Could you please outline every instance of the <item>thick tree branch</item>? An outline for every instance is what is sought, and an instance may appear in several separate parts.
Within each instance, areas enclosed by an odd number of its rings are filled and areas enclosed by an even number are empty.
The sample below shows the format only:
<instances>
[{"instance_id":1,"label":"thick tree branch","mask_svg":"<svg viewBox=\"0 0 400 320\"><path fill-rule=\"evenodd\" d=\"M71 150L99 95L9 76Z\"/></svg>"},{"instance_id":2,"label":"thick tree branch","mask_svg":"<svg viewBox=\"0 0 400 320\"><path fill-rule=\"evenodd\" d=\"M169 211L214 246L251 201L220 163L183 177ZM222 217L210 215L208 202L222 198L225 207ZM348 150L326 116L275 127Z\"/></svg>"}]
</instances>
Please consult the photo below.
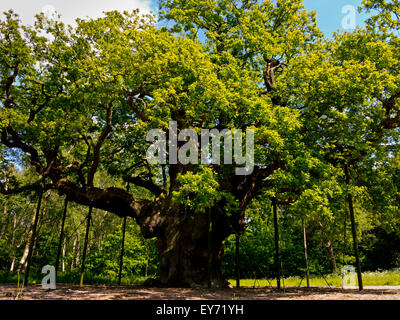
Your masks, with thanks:
<instances>
[{"instance_id":1,"label":"thick tree branch","mask_svg":"<svg viewBox=\"0 0 400 320\"><path fill-rule=\"evenodd\" d=\"M93 185L94 176L97 170L99 164L100 156L100 150L105 140L111 131L112 127L112 105L110 104L106 107L107 111L106 127L105 129L102 133L93 149L93 157L94 157L92 165L88 173L87 184L88 186L92 187Z\"/></svg>"},{"instance_id":2,"label":"thick tree branch","mask_svg":"<svg viewBox=\"0 0 400 320\"><path fill-rule=\"evenodd\" d=\"M141 101L144 105L144 106L146 105L144 100L141 97L137 98L133 97L135 96L130 95L127 99L127 103L129 106L135 113L139 118L141 120L144 122L149 122L150 120L148 116L142 111L139 109L135 103L135 100L137 100Z\"/></svg>"},{"instance_id":3,"label":"thick tree branch","mask_svg":"<svg viewBox=\"0 0 400 320\"><path fill-rule=\"evenodd\" d=\"M89 206L115 214L121 217L129 216L134 218L140 226L143 234L146 238L151 238L156 236L158 231L162 226L162 221L164 218L159 214L161 210L162 204L147 200L140 200L136 199L129 193L123 189L115 188L111 188L103 189L91 187L85 188L80 187L76 184L65 179L61 179L55 182L55 187L61 195L66 194L69 200L85 206Z\"/></svg>"},{"instance_id":4,"label":"thick tree branch","mask_svg":"<svg viewBox=\"0 0 400 320\"><path fill-rule=\"evenodd\" d=\"M286 65L277 60L273 60L268 62L263 74L264 82L266 88L268 93L269 92L275 90L274 86L275 84L275 73L276 73Z\"/></svg>"},{"instance_id":5,"label":"thick tree branch","mask_svg":"<svg viewBox=\"0 0 400 320\"><path fill-rule=\"evenodd\" d=\"M142 187L150 191L157 197L163 192L163 189L152 181L150 179L146 180L142 178L139 176L135 177L131 177L127 178L127 182L131 183L137 186Z\"/></svg>"},{"instance_id":6,"label":"thick tree branch","mask_svg":"<svg viewBox=\"0 0 400 320\"><path fill-rule=\"evenodd\" d=\"M0 182L0 193L4 195L11 195L23 193L31 191L36 191L40 189L38 188L43 188L44 191L54 189L54 185L52 184L46 184L43 186L41 182L35 182L35 183L18 187L12 189L6 188L4 184Z\"/></svg>"},{"instance_id":7,"label":"thick tree branch","mask_svg":"<svg viewBox=\"0 0 400 320\"><path fill-rule=\"evenodd\" d=\"M383 107L385 108L386 112L386 119L383 120L382 124L382 128L387 129L394 129L400 127L400 107L396 105L397 99L399 99L400 97L400 93L399 93L392 95L389 99L382 101ZM394 117L393 118L392 113L396 113Z\"/></svg>"},{"instance_id":8,"label":"thick tree branch","mask_svg":"<svg viewBox=\"0 0 400 320\"><path fill-rule=\"evenodd\" d=\"M11 90L12 86L18 75L19 71L19 64L18 64L12 68L12 73L7 79L5 85L5 99L4 106L5 108L9 108L11 105L13 99L11 94Z\"/></svg>"},{"instance_id":9,"label":"thick tree branch","mask_svg":"<svg viewBox=\"0 0 400 320\"><path fill-rule=\"evenodd\" d=\"M37 150L33 147L23 142L18 135L10 125L6 129L1 132L1 142L6 146L10 148L17 148L26 153L30 154L30 160L31 164L35 167L37 172L43 177L44 173L43 166L39 158L39 154ZM11 135L12 141L8 140L8 134Z\"/></svg>"}]
</instances>

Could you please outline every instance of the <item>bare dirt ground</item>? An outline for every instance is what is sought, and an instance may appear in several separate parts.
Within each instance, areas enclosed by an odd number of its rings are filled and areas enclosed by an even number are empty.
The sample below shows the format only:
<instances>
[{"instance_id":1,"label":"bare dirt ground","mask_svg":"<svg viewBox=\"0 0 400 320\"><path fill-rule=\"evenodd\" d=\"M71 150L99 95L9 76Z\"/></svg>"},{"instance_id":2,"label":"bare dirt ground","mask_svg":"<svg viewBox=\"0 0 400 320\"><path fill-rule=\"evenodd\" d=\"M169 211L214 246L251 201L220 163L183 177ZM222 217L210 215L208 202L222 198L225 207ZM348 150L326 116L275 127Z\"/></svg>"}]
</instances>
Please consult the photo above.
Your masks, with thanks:
<instances>
[{"instance_id":1,"label":"bare dirt ground","mask_svg":"<svg viewBox=\"0 0 400 320\"><path fill-rule=\"evenodd\" d=\"M19 299L22 300L139 300L143 299L150 300L256 300L400 300L400 287L366 287L363 292L353 289L342 290L341 288L327 288L323 287L301 288L285 288L280 291L270 288L258 288L224 289L206 289L146 288L142 286L124 285L126 286L98 285L88 285L80 287L79 285L58 284L56 290L48 291L42 289L41 285L31 285L25 288ZM13 300L18 292L16 285L10 284L0 284L0 300Z\"/></svg>"}]
</instances>

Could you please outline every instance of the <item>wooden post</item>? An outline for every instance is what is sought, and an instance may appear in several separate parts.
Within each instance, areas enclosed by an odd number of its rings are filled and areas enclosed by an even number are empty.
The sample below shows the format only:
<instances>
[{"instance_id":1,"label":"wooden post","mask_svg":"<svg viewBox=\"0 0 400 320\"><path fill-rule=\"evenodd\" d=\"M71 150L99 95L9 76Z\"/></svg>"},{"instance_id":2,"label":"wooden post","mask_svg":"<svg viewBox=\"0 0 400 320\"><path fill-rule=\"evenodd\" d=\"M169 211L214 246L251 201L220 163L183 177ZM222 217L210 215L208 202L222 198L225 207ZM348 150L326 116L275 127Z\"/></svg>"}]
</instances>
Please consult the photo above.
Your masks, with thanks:
<instances>
[{"instance_id":1,"label":"wooden post","mask_svg":"<svg viewBox=\"0 0 400 320\"><path fill-rule=\"evenodd\" d=\"M353 247L355 255L356 261L357 276L358 276L359 291L363 291L363 286L361 269L360 265L359 252L358 242L356 228L354 210L353 203L353 199L351 194L349 191L347 201L348 199L349 211L350 215L351 225L353 240ZM347 186L350 186L350 177L349 172L347 164L345 167L345 171L346 181Z\"/></svg>"},{"instance_id":2,"label":"wooden post","mask_svg":"<svg viewBox=\"0 0 400 320\"><path fill-rule=\"evenodd\" d=\"M91 218L92 214L92 206L89 207L89 212L87 216L87 222L85 238L84 242L84 246L82 256L81 273L80 282L80 286L84 285L83 284L83 282L85 267L85 263L87 248L89 235Z\"/></svg>"},{"instance_id":3,"label":"wooden post","mask_svg":"<svg viewBox=\"0 0 400 320\"><path fill-rule=\"evenodd\" d=\"M277 199L273 197L272 205L273 203L273 213L274 223L275 243L275 264L276 270L277 288L280 289L281 287L280 281L281 273L280 261L279 246L279 231L278 227L277 206Z\"/></svg>"},{"instance_id":4,"label":"wooden post","mask_svg":"<svg viewBox=\"0 0 400 320\"><path fill-rule=\"evenodd\" d=\"M209 208L208 219L208 263L208 288L211 288L212 284L212 223L211 208Z\"/></svg>"},{"instance_id":5,"label":"wooden post","mask_svg":"<svg viewBox=\"0 0 400 320\"><path fill-rule=\"evenodd\" d=\"M239 253L240 245L240 236L237 232L236 235L236 252L235 256L236 260L236 286L238 290L240 287L240 258Z\"/></svg>"},{"instance_id":6,"label":"wooden post","mask_svg":"<svg viewBox=\"0 0 400 320\"><path fill-rule=\"evenodd\" d=\"M118 281L118 285L121 285L121 282L123 265L124 247L125 239L126 225L127 217L125 216L123 220L122 233L122 237L121 250L120 257L119 272Z\"/></svg>"},{"instance_id":7,"label":"wooden post","mask_svg":"<svg viewBox=\"0 0 400 320\"><path fill-rule=\"evenodd\" d=\"M32 227L32 231L31 238L27 240L30 241L26 267L25 272L23 285L26 286L29 284L29 275L32 257L34 244L36 235L36 231L38 223L41 207L44 186L42 183L39 188L39 196L36 210L34 218L34 222Z\"/></svg>"},{"instance_id":8,"label":"wooden post","mask_svg":"<svg viewBox=\"0 0 400 320\"><path fill-rule=\"evenodd\" d=\"M64 237L64 229L67 211L68 203L68 199L66 196L64 204L64 208L62 220L61 228L58 246L56 262L56 265L55 268L57 274L59 266L59 261L61 253L62 248L62 244Z\"/></svg>"},{"instance_id":9,"label":"wooden post","mask_svg":"<svg viewBox=\"0 0 400 320\"><path fill-rule=\"evenodd\" d=\"M342 268L344 267L345 263L345 256L347 245L346 247L347 229L347 211L345 208L344 213L343 231L343 238L342 255ZM343 279L344 275L342 270L341 274L342 282L342 290L343 288Z\"/></svg>"},{"instance_id":10,"label":"wooden post","mask_svg":"<svg viewBox=\"0 0 400 320\"><path fill-rule=\"evenodd\" d=\"M303 216L302 218L302 224L304 240L304 249L306 268L306 272L307 288L311 287L310 286L309 275L309 268L308 255L307 244L306 231L305 220Z\"/></svg>"}]
</instances>

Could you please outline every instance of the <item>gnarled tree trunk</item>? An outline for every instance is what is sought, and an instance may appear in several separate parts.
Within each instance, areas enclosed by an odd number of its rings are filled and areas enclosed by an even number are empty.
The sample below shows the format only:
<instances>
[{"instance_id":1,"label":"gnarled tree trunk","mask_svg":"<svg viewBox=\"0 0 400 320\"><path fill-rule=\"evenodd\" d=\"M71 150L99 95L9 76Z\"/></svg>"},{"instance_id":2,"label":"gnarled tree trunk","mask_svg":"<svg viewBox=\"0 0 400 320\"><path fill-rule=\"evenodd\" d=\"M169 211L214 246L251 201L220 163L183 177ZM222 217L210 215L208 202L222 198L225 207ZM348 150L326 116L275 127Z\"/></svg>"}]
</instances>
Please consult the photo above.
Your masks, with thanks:
<instances>
[{"instance_id":1,"label":"gnarled tree trunk","mask_svg":"<svg viewBox=\"0 0 400 320\"><path fill-rule=\"evenodd\" d=\"M160 256L160 280L163 285L185 287L207 287L208 283L208 218L206 213L197 213L186 217L178 216L167 220L163 228L163 232L158 235L157 240L157 245ZM223 219L219 219L213 214L213 231L211 235L212 243L212 250L211 287L226 287L230 284L224 278L221 272L221 260L223 252L223 243L226 233Z\"/></svg>"},{"instance_id":2,"label":"gnarled tree trunk","mask_svg":"<svg viewBox=\"0 0 400 320\"><path fill-rule=\"evenodd\" d=\"M65 183L57 186L62 193L67 193L70 199L80 204L87 205L91 204L96 208L115 213L120 216L132 216L141 228L142 233L145 238L157 238L157 246L160 257L160 275L159 284L166 286L179 287L207 287L208 277L208 213L190 212L172 203L169 197L161 197L154 201L134 200L132 196L124 190L111 188L105 190L94 188L86 190L74 188L72 184ZM216 206L212 211L213 222L212 243L212 272L211 277L212 287L226 287L230 284L223 277L221 270L221 260L223 252L223 241L232 231L230 224L225 216L218 214L219 210Z\"/></svg>"}]
</instances>

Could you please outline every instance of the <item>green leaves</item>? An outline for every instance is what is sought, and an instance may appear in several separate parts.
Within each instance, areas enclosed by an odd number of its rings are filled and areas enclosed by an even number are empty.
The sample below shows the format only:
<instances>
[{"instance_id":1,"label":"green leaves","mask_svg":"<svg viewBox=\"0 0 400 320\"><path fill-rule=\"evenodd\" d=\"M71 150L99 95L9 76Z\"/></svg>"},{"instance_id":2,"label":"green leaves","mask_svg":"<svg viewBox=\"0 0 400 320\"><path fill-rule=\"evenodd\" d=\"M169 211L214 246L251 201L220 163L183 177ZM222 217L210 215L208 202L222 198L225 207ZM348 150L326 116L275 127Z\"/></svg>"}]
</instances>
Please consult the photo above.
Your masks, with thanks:
<instances>
[{"instance_id":1,"label":"green leaves","mask_svg":"<svg viewBox=\"0 0 400 320\"><path fill-rule=\"evenodd\" d=\"M152 240L146 240L141 236L139 226L128 221L125 236L124 257L123 264L122 276L129 279L135 276L143 276L152 275L158 272L157 268L158 262L154 239ZM108 233L103 242L96 253L89 258L88 265L88 270L100 275L117 279L119 272L119 266L122 238L122 231L120 226L116 226L113 232Z\"/></svg>"},{"instance_id":2,"label":"green leaves","mask_svg":"<svg viewBox=\"0 0 400 320\"><path fill-rule=\"evenodd\" d=\"M362 9L369 13L371 12L375 14L367 20L369 27L376 28L384 33L389 32L392 30L399 30L400 26L400 2L397 0L362 0L363 7Z\"/></svg>"},{"instance_id":3,"label":"green leaves","mask_svg":"<svg viewBox=\"0 0 400 320\"><path fill-rule=\"evenodd\" d=\"M178 175L178 182L181 186L178 191L174 191L173 194L174 200L183 204L193 210L201 212L207 212L207 208L211 208L214 204L222 198L218 190L219 184L215 179L215 174L212 169L201 165L198 172L189 172L183 175Z\"/></svg>"}]
</instances>

